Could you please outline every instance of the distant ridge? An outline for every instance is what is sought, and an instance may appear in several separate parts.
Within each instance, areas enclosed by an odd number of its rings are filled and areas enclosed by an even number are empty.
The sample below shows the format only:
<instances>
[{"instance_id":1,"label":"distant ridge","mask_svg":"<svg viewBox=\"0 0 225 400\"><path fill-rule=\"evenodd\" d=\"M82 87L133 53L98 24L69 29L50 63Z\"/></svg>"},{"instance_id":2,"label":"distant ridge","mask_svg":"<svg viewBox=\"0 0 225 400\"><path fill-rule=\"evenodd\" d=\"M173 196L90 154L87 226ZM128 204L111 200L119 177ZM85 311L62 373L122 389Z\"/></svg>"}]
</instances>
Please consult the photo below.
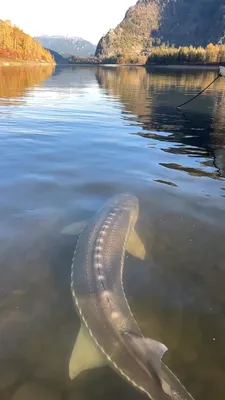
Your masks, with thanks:
<instances>
[{"instance_id":1,"label":"distant ridge","mask_svg":"<svg viewBox=\"0 0 225 400\"><path fill-rule=\"evenodd\" d=\"M33 39L40 41L41 45L56 52L62 56L66 56L67 57L71 55L75 56L86 57L91 56L95 54L96 46L90 42L79 37L74 37L55 35L56 36L41 35L43 36L38 36Z\"/></svg>"},{"instance_id":2,"label":"distant ridge","mask_svg":"<svg viewBox=\"0 0 225 400\"><path fill-rule=\"evenodd\" d=\"M68 58L61 56L60 54L53 50L46 48L47 52L48 50L54 58L56 63L59 64L68 64Z\"/></svg>"}]
</instances>

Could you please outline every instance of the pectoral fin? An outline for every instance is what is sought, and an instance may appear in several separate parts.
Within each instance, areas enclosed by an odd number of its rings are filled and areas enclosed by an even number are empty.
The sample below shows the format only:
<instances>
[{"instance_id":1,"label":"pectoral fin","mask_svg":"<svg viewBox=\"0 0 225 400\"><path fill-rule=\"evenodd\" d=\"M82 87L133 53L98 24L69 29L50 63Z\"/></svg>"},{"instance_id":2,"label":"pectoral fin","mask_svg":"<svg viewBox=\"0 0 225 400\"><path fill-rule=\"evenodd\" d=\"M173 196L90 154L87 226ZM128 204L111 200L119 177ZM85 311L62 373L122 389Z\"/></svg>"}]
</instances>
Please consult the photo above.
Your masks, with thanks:
<instances>
[{"instance_id":1,"label":"pectoral fin","mask_svg":"<svg viewBox=\"0 0 225 400\"><path fill-rule=\"evenodd\" d=\"M144 260L146 257L146 251L144 245L134 229L131 230L126 247L127 252L128 252L132 255L142 260Z\"/></svg>"},{"instance_id":2,"label":"pectoral fin","mask_svg":"<svg viewBox=\"0 0 225 400\"><path fill-rule=\"evenodd\" d=\"M69 225L65 227L61 230L61 234L70 235L79 235L85 227L87 225L87 221L85 220L83 221L79 221Z\"/></svg>"},{"instance_id":3,"label":"pectoral fin","mask_svg":"<svg viewBox=\"0 0 225 400\"><path fill-rule=\"evenodd\" d=\"M82 324L74 346L70 360L69 365L69 375L71 380L78 376L82 372L89 369L102 366L107 364L106 359L99 349L98 349L93 340L88 332L86 327Z\"/></svg>"}]
</instances>

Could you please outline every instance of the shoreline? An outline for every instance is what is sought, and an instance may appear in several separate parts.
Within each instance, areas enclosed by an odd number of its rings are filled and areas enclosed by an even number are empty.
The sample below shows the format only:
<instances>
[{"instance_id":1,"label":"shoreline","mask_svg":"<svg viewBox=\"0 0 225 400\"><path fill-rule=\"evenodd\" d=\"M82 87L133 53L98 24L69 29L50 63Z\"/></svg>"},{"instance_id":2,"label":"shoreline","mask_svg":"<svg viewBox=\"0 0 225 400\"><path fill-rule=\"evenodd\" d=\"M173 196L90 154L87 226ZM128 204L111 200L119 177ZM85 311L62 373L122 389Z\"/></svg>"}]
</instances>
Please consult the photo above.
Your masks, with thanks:
<instances>
[{"instance_id":1,"label":"shoreline","mask_svg":"<svg viewBox=\"0 0 225 400\"><path fill-rule=\"evenodd\" d=\"M154 68L165 69L163 68L170 69L197 69L201 70L205 69L212 70L218 70L220 65L222 64L172 64L168 65L154 64L146 64L145 67L150 69Z\"/></svg>"},{"instance_id":2,"label":"shoreline","mask_svg":"<svg viewBox=\"0 0 225 400\"><path fill-rule=\"evenodd\" d=\"M28 61L13 60L5 59L0 59L0 67L5 67L22 66L26 67L39 66L53 66L60 67L58 66L69 67L79 67L77 66L84 67L108 67L115 68L120 67L118 68L127 67L144 67L147 69L171 69L182 70L186 69L190 70L194 69L201 70L213 70L213 71L217 70L221 64L169 64L165 65L159 64L132 64L128 63L124 64L115 64L93 63L69 63L67 64L42 62Z\"/></svg>"},{"instance_id":3,"label":"shoreline","mask_svg":"<svg viewBox=\"0 0 225 400\"><path fill-rule=\"evenodd\" d=\"M100 67L104 66L111 67L126 67L137 66L144 67L147 65L143 64L121 64L99 63L69 63L66 65L71 66L93 66ZM60 65L62 64L58 64L56 65Z\"/></svg>"},{"instance_id":4,"label":"shoreline","mask_svg":"<svg viewBox=\"0 0 225 400\"><path fill-rule=\"evenodd\" d=\"M55 63L42 62L28 61L22 61L6 59L0 59L0 67L4 67L19 66L54 66L57 64Z\"/></svg>"}]
</instances>

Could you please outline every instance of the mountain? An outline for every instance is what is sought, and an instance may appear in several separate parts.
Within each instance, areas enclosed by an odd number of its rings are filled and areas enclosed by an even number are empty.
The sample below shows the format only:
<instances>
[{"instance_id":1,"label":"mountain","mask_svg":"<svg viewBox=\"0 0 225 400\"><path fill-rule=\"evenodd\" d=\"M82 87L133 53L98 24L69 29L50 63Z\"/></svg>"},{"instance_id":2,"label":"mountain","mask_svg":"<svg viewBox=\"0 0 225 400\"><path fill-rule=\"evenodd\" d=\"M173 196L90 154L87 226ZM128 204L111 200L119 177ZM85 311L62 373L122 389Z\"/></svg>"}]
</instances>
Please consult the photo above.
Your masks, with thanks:
<instances>
[{"instance_id":1,"label":"mountain","mask_svg":"<svg viewBox=\"0 0 225 400\"><path fill-rule=\"evenodd\" d=\"M116 54L138 54L148 52L150 47L154 45L166 44L178 46L183 46L192 45L205 47L209 42L215 43L225 43L225 0L139 0L136 5L128 9L122 22L116 28L109 31L106 35L102 37L97 46L96 52L96 56L110 57Z\"/></svg>"},{"instance_id":2,"label":"mountain","mask_svg":"<svg viewBox=\"0 0 225 400\"><path fill-rule=\"evenodd\" d=\"M12 25L9 20L4 21L0 19L0 58L16 61L23 62L29 61L37 63L48 63L55 64L54 60L51 54L47 50L42 47L40 43L31 38L28 34L26 34L20 29L16 26Z\"/></svg>"},{"instance_id":3,"label":"mountain","mask_svg":"<svg viewBox=\"0 0 225 400\"><path fill-rule=\"evenodd\" d=\"M44 47L52 50L58 53L63 56L71 56L69 55L79 56L83 57L93 55L96 49L96 46L90 42L78 37L56 36L44 36L39 36L34 38L39 41Z\"/></svg>"},{"instance_id":4,"label":"mountain","mask_svg":"<svg viewBox=\"0 0 225 400\"><path fill-rule=\"evenodd\" d=\"M61 55L55 51L47 48L45 49L50 52L50 53L53 57L57 65L58 64L68 64L68 58L66 58Z\"/></svg>"}]
</instances>

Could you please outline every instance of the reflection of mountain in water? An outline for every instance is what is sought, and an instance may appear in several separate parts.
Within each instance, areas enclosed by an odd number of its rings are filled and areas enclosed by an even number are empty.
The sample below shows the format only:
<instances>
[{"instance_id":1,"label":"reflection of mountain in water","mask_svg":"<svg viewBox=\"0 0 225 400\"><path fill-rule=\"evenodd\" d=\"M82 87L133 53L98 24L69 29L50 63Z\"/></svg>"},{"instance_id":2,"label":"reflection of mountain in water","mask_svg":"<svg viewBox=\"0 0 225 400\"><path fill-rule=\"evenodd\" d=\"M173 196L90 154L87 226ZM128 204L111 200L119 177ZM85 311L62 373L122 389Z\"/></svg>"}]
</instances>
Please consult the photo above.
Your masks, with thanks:
<instances>
[{"instance_id":1,"label":"reflection of mountain in water","mask_svg":"<svg viewBox=\"0 0 225 400\"><path fill-rule=\"evenodd\" d=\"M38 66L36 67L22 67L4 68L0 68L0 105L9 104L18 104L18 101L15 100L15 98L24 97L26 90L36 85L40 85L46 79L51 76L54 70L54 66Z\"/></svg>"},{"instance_id":2,"label":"reflection of mountain in water","mask_svg":"<svg viewBox=\"0 0 225 400\"><path fill-rule=\"evenodd\" d=\"M96 84L96 80L95 73L97 69L96 67L91 68L87 67L71 66L67 67L61 66L56 66L55 73L54 71L53 78L45 83L45 87L55 87L57 84L57 88L76 88L74 87L80 88L89 87Z\"/></svg>"},{"instance_id":3,"label":"reflection of mountain in water","mask_svg":"<svg viewBox=\"0 0 225 400\"><path fill-rule=\"evenodd\" d=\"M132 67L130 68L104 68L98 69L96 75L100 86L106 89L109 94L119 98L125 109L125 118L132 123L136 121L142 128L137 134L150 140L151 145L159 146L159 141L163 143L161 150L168 153L200 158L200 166L183 167L179 164L171 163L169 167L185 172L191 175L206 176L216 178L220 176L225 177L225 151L221 147L224 140L225 130L224 108L222 103L225 101L223 93L225 85L223 79L219 80L197 100L184 108L185 114L178 112L176 106L200 91L214 79L216 73L207 71L148 71L138 68ZM135 113L135 117L130 115Z\"/></svg>"}]
</instances>

